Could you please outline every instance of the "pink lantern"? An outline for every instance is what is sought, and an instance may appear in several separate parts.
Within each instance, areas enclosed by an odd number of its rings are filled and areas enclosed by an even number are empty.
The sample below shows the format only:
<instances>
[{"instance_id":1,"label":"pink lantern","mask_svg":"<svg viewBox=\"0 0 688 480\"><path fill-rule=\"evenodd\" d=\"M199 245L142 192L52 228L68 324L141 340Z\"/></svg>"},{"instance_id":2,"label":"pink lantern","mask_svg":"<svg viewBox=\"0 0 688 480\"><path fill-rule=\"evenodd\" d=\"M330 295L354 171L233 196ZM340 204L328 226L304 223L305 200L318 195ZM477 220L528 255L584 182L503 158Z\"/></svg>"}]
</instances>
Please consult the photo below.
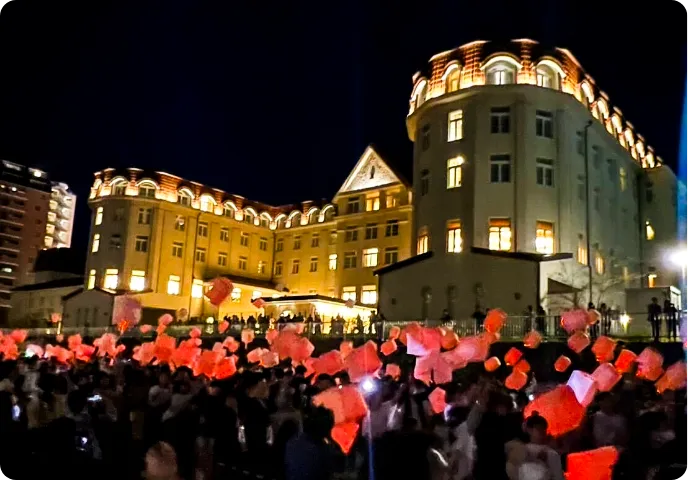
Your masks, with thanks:
<instances>
[{"instance_id":1,"label":"pink lantern","mask_svg":"<svg viewBox=\"0 0 688 480\"><path fill-rule=\"evenodd\" d=\"M519 360L522 356L522 352L513 346L506 354L504 358L506 365L510 366L514 366Z\"/></svg>"},{"instance_id":2,"label":"pink lantern","mask_svg":"<svg viewBox=\"0 0 688 480\"><path fill-rule=\"evenodd\" d=\"M629 372L633 363L637 360L637 355L633 352L624 348L620 353L615 362L615 367L618 372L622 374Z\"/></svg>"},{"instance_id":3,"label":"pink lantern","mask_svg":"<svg viewBox=\"0 0 688 480\"><path fill-rule=\"evenodd\" d=\"M483 324L486 331L493 333L498 333L503 326L507 318L507 314L502 310L497 308L489 310Z\"/></svg>"},{"instance_id":4,"label":"pink lantern","mask_svg":"<svg viewBox=\"0 0 688 480\"><path fill-rule=\"evenodd\" d=\"M590 340L589 336L585 333L581 331L577 331L571 335L568 340L567 343L570 349L579 354L590 344Z\"/></svg>"},{"instance_id":5,"label":"pink lantern","mask_svg":"<svg viewBox=\"0 0 688 480\"><path fill-rule=\"evenodd\" d=\"M531 330L524 338L524 346L527 348L536 349L540 345L542 338L540 334L535 330Z\"/></svg>"},{"instance_id":6,"label":"pink lantern","mask_svg":"<svg viewBox=\"0 0 688 480\"><path fill-rule=\"evenodd\" d=\"M561 317L561 326L570 334L576 331L583 331L587 328L588 322L589 317L587 311L582 309L578 309L570 311L564 312Z\"/></svg>"},{"instance_id":7,"label":"pink lantern","mask_svg":"<svg viewBox=\"0 0 688 480\"><path fill-rule=\"evenodd\" d=\"M567 383L567 384L573 391L578 401L583 407L587 407L593 400L597 390L596 382L592 376L584 372L578 370L574 370L571 375Z\"/></svg>"},{"instance_id":8,"label":"pink lantern","mask_svg":"<svg viewBox=\"0 0 688 480\"><path fill-rule=\"evenodd\" d=\"M446 393L442 388L436 387L431 393L428 398L433 412L437 414L443 413L447 405L446 402Z\"/></svg>"},{"instance_id":9,"label":"pink lantern","mask_svg":"<svg viewBox=\"0 0 688 480\"><path fill-rule=\"evenodd\" d=\"M523 413L524 419L528 418L536 412L548 421L548 433L555 437L562 435L579 427L585 417L586 409L579 403L573 390L567 385L560 385L551 390L542 394L537 397L526 406Z\"/></svg>"},{"instance_id":10,"label":"pink lantern","mask_svg":"<svg viewBox=\"0 0 688 480\"><path fill-rule=\"evenodd\" d=\"M592 377L597 385L597 389L601 392L609 392L621 379L621 375L611 363L601 363L592 374Z\"/></svg>"},{"instance_id":11,"label":"pink lantern","mask_svg":"<svg viewBox=\"0 0 688 480\"><path fill-rule=\"evenodd\" d=\"M485 361L484 364L485 369L489 372L492 372L498 369L501 365L501 363L498 357L494 356Z\"/></svg>"},{"instance_id":12,"label":"pink lantern","mask_svg":"<svg viewBox=\"0 0 688 480\"><path fill-rule=\"evenodd\" d=\"M383 355L388 356L395 352L397 350L397 346L395 341L393 340L389 340L384 342L381 346L380 350Z\"/></svg>"},{"instance_id":13,"label":"pink lantern","mask_svg":"<svg viewBox=\"0 0 688 480\"><path fill-rule=\"evenodd\" d=\"M228 279L224 277L218 277L212 281L209 290L204 294L209 300L212 305L219 306L224 300L230 296L234 288L233 283Z\"/></svg>"},{"instance_id":14,"label":"pink lantern","mask_svg":"<svg viewBox=\"0 0 688 480\"><path fill-rule=\"evenodd\" d=\"M614 357L614 350L617 342L613 340L608 337L604 336L600 336L593 345L591 350L599 363L610 362Z\"/></svg>"},{"instance_id":15,"label":"pink lantern","mask_svg":"<svg viewBox=\"0 0 688 480\"><path fill-rule=\"evenodd\" d=\"M523 371L513 370L511 374L505 379L505 385L508 389L517 391L522 389L526 385L528 380L528 376Z\"/></svg>"}]
</instances>

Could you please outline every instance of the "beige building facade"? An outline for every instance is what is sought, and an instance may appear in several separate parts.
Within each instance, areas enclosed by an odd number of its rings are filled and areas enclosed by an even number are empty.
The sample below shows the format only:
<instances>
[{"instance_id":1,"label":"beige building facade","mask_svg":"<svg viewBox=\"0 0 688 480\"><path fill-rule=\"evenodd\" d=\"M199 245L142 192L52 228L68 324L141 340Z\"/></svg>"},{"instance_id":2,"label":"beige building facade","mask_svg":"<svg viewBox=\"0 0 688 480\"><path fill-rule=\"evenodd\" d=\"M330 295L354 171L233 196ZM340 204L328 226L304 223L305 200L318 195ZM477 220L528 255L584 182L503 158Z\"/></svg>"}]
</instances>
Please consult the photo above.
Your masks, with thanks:
<instances>
[{"instance_id":1,"label":"beige building facade","mask_svg":"<svg viewBox=\"0 0 688 480\"><path fill-rule=\"evenodd\" d=\"M332 202L305 202L301 204L275 207L256 202L162 172L146 172L134 168L121 171L107 169L96 174L89 201L92 212L91 235L85 275L85 291L101 288L113 292L126 292L140 299L144 309L172 312L195 319L236 315L246 317L263 311L252 303L257 299L289 295L318 294L372 306L377 304L377 279L372 272L377 268L406 258L410 255L412 212L410 187L370 146L364 153ZM228 277L234 283L234 291L219 309L210 305L204 295L211 281L218 276Z\"/></svg>"},{"instance_id":2,"label":"beige building facade","mask_svg":"<svg viewBox=\"0 0 688 480\"><path fill-rule=\"evenodd\" d=\"M677 179L647 144L566 49L547 50L532 40L515 40L506 45L479 41L433 56L427 68L415 74L407 123L409 137L414 143L414 236L417 255L432 251L436 269L430 276L455 279L468 273L455 258L472 248L548 256L564 253L573 254L570 262L541 262L540 267L545 276L587 291L591 272L594 302L618 303L624 288L676 283L676 271L659 263L657 251L677 247L676 203L670 199ZM419 299L424 279L419 262L407 266L411 273L382 273L384 289L392 283L391 277L418 279L410 288L409 299ZM546 303L546 295L538 286L537 304ZM459 297L470 297L469 292L458 291ZM518 284L518 275L509 280ZM567 282L566 271L572 272Z\"/></svg>"}]
</instances>

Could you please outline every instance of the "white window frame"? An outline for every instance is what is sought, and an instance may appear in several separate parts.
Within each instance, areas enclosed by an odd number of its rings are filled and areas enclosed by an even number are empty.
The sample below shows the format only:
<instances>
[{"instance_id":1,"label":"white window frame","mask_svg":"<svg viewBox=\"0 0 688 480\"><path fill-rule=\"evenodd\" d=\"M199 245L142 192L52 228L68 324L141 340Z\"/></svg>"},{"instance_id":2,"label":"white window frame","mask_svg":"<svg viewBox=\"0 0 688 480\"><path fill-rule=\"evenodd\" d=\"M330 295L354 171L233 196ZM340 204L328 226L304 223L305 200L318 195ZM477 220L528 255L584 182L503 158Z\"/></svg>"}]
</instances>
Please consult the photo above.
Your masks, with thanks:
<instances>
[{"instance_id":1,"label":"white window frame","mask_svg":"<svg viewBox=\"0 0 688 480\"><path fill-rule=\"evenodd\" d=\"M461 187L462 183L462 165L466 162L462 156L457 156L447 160L447 189L452 189L456 188Z\"/></svg>"},{"instance_id":2,"label":"white window frame","mask_svg":"<svg viewBox=\"0 0 688 480\"><path fill-rule=\"evenodd\" d=\"M132 270L129 285L129 291L143 291L145 288L145 271L139 270Z\"/></svg>"},{"instance_id":3,"label":"white window frame","mask_svg":"<svg viewBox=\"0 0 688 480\"><path fill-rule=\"evenodd\" d=\"M448 134L447 141L450 142L458 141L463 139L463 109L460 109L449 112L448 117Z\"/></svg>"},{"instance_id":4,"label":"white window frame","mask_svg":"<svg viewBox=\"0 0 688 480\"><path fill-rule=\"evenodd\" d=\"M365 268L376 267L378 264L378 260L379 250L376 246L371 248L363 249L362 253L363 265Z\"/></svg>"}]
</instances>

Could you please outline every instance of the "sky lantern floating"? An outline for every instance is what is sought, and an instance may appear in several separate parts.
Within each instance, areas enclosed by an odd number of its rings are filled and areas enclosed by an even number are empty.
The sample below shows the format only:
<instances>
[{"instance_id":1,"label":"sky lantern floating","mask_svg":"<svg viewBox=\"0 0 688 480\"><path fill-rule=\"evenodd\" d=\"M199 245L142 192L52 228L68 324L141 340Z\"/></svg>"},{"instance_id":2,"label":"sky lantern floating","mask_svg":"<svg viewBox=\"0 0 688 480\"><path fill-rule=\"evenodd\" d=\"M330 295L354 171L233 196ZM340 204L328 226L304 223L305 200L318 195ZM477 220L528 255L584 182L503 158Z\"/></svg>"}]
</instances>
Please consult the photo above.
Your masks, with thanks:
<instances>
[{"instance_id":1,"label":"sky lantern floating","mask_svg":"<svg viewBox=\"0 0 688 480\"><path fill-rule=\"evenodd\" d=\"M494 356L488 359L484 362L484 366L487 372L492 372L498 369L501 365L501 363L498 357Z\"/></svg>"},{"instance_id":2,"label":"sky lantern floating","mask_svg":"<svg viewBox=\"0 0 688 480\"><path fill-rule=\"evenodd\" d=\"M17 345L13 338L9 336L0 338L0 351L4 356L4 360L16 360L19 354L19 350Z\"/></svg>"},{"instance_id":3,"label":"sky lantern floating","mask_svg":"<svg viewBox=\"0 0 688 480\"><path fill-rule=\"evenodd\" d=\"M430 394L428 397L428 400L432 409L435 414L439 414L444 412L447 405L446 402L446 392L442 388L436 387Z\"/></svg>"},{"instance_id":4,"label":"sky lantern floating","mask_svg":"<svg viewBox=\"0 0 688 480\"><path fill-rule=\"evenodd\" d=\"M556 371L562 373L566 371L570 366L571 365L571 361L569 357L562 355L555 361L554 367Z\"/></svg>"},{"instance_id":5,"label":"sky lantern floating","mask_svg":"<svg viewBox=\"0 0 688 480\"><path fill-rule=\"evenodd\" d=\"M570 334L577 331L584 331L588 325L588 315L587 310L579 309L563 312L561 316L561 326Z\"/></svg>"},{"instance_id":6,"label":"sky lantern floating","mask_svg":"<svg viewBox=\"0 0 688 480\"><path fill-rule=\"evenodd\" d=\"M516 363L513 367L515 371L520 371L527 374L531 370L531 366L527 360L522 358L521 360Z\"/></svg>"},{"instance_id":7,"label":"sky lantern floating","mask_svg":"<svg viewBox=\"0 0 688 480\"><path fill-rule=\"evenodd\" d=\"M296 332L289 330L281 330L271 345L271 350L277 352L281 360L291 357L292 352L300 337Z\"/></svg>"},{"instance_id":8,"label":"sky lantern floating","mask_svg":"<svg viewBox=\"0 0 688 480\"><path fill-rule=\"evenodd\" d=\"M393 340L386 340L381 346L380 350L383 355L388 356L395 352L397 350L397 346L395 341Z\"/></svg>"},{"instance_id":9,"label":"sky lantern floating","mask_svg":"<svg viewBox=\"0 0 688 480\"><path fill-rule=\"evenodd\" d=\"M265 337L266 341L271 345L277 337L279 335L279 331L273 328L271 328L266 332Z\"/></svg>"},{"instance_id":10,"label":"sky lantern floating","mask_svg":"<svg viewBox=\"0 0 688 480\"><path fill-rule=\"evenodd\" d=\"M79 345L82 343L82 338L80 334L75 334L68 337L67 342L69 350L74 351L77 347Z\"/></svg>"},{"instance_id":11,"label":"sky lantern floating","mask_svg":"<svg viewBox=\"0 0 688 480\"><path fill-rule=\"evenodd\" d=\"M402 329L400 333L399 340L402 344L407 345L407 337L409 333L416 333L420 331L422 326L417 322L410 322Z\"/></svg>"},{"instance_id":12,"label":"sky lantern floating","mask_svg":"<svg viewBox=\"0 0 688 480\"><path fill-rule=\"evenodd\" d=\"M571 375L567 383L574 393L579 403L584 407L589 406L597 392L597 386L594 378L590 375L579 370L574 370Z\"/></svg>"},{"instance_id":13,"label":"sky lantern floating","mask_svg":"<svg viewBox=\"0 0 688 480\"><path fill-rule=\"evenodd\" d=\"M346 423L335 424L330 433L331 438L341 449L344 454L348 455L357 437L360 427L358 422L344 422Z\"/></svg>"},{"instance_id":14,"label":"sky lantern floating","mask_svg":"<svg viewBox=\"0 0 688 480\"><path fill-rule=\"evenodd\" d=\"M422 381L427 384L433 383L440 384L450 383L452 379L453 366L438 352L434 352L429 355L424 357L417 357L414 372L414 378Z\"/></svg>"},{"instance_id":15,"label":"sky lantern floating","mask_svg":"<svg viewBox=\"0 0 688 480\"><path fill-rule=\"evenodd\" d=\"M633 352L624 348L619 354L616 360L614 365L617 371L622 374L629 372L633 364L637 360L637 355Z\"/></svg>"},{"instance_id":16,"label":"sky lantern floating","mask_svg":"<svg viewBox=\"0 0 688 480\"><path fill-rule=\"evenodd\" d=\"M92 357L95 353L96 349L94 346L85 344L82 343L75 348L74 353L74 359L85 362L90 362Z\"/></svg>"},{"instance_id":17,"label":"sky lantern floating","mask_svg":"<svg viewBox=\"0 0 688 480\"><path fill-rule=\"evenodd\" d=\"M365 377L374 373L383 365L377 354L377 345L372 341L368 341L363 345L353 350L344 360L345 366L352 382L357 382Z\"/></svg>"},{"instance_id":18,"label":"sky lantern floating","mask_svg":"<svg viewBox=\"0 0 688 480\"><path fill-rule=\"evenodd\" d=\"M240 343L233 337L228 335L222 343L224 348L225 348L231 353L235 353L240 347Z\"/></svg>"},{"instance_id":19,"label":"sky lantern floating","mask_svg":"<svg viewBox=\"0 0 688 480\"><path fill-rule=\"evenodd\" d=\"M542 340L540 333L535 330L532 330L525 335L523 343L526 348L535 349L539 346Z\"/></svg>"},{"instance_id":20,"label":"sky lantern floating","mask_svg":"<svg viewBox=\"0 0 688 480\"><path fill-rule=\"evenodd\" d=\"M345 369L344 362L341 353L337 350L332 350L325 353L314 359L313 365L313 369L316 375L326 374L331 376Z\"/></svg>"},{"instance_id":21,"label":"sky lantern floating","mask_svg":"<svg viewBox=\"0 0 688 480\"><path fill-rule=\"evenodd\" d=\"M121 325L121 323L126 321L128 326L134 326L139 324L141 318L142 308L140 301L138 299L125 295L115 297L113 311L112 321L114 325Z\"/></svg>"},{"instance_id":22,"label":"sky lantern floating","mask_svg":"<svg viewBox=\"0 0 688 480\"><path fill-rule=\"evenodd\" d=\"M167 313L162 315L158 318L158 325L161 325L168 326L174 321L174 317L171 314Z\"/></svg>"},{"instance_id":23,"label":"sky lantern floating","mask_svg":"<svg viewBox=\"0 0 688 480\"><path fill-rule=\"evenodd\" d=\"M215 366L214 375L217 380L222 380L230 377L234 375L237 371L236 366L236 357L232 355L232 356L225 357L218 361L217 365Z\"/></svg>"},{"instance_id":24,"label":"sky lantern floating","mask_svg":"<svg viewBox=\"0 0 688 480\"><path fill-rule=\"evenodd\" d=\"M346 341L346 340L341 342L339 350L340 350L343 359L347 357L353 350L353 342L351 341Z\"/></svg>"},{"instance_id":25,"label":"sky lantern floating","mask_svg":"<svg viewBox=\"0 0 688 480\"><path fill-rule=\"evenodd\" d=\"M217 363L221 359L221 355L210 350L203 350L200 354L195 357L195 361L193 363L193 372L195 376L203 375L209 378L213 377Z\"/></svg>"},{"instance_id":26,"label":"sky lantern floating","mask_svg":"<svg viewBox=\"0 0 688 480\"><path fill-rule=\"evenodd\" d=\"M35 356L39 357L39 358L44 356L44 350L41 346L34 344L30 344L26 346L25 352L26 356Z\"/></svg>"},{"instance_id":27,"label":"sky lantern floating","mask_svg":"<svg viewBox=\"0 0 688 480\"><path fill-rule=\"evenodd\" d=\"M597 385L597 389L601 392L608 392L612 390L617 383L621 380L622 376L611 363L606 362L599 365L592 374L592 377Z\"/></svg>"},{"instance_id":28,"label":"sky lantern floating","mask_svg":"<svg viewBox=\"0 0 688 480\"><path fill-rule=\"evenodd\" d=\"M316 359L311 357L305 360L302 364L306 369L306 371L304 374L304 378L310 377L311 375L315 374L315 371L313 367L314 364Z\"/></svg>"},{"instance_id":29,"label":"sky lantern floating","mask_svg":"<svg viewBox=\"0 0 688 480\"><path fill-rule=\"evenodd\" d=\"M267 352L267 349L257 348L253 350L252 350L247 354L246 358L249 363L259 363L264 352Z\"/></svg>"},{"instance_id":30,"label":"sky lantern floating","mask_svg":"<svg viewBox=\"0 0 688 480\"><path fill-rule=\"evenodd\" d=\"M600 312L594 309L588 309L587 312L588 322L587 320L588 325L594 325L600 320L601 316Z\"/></svg>"},{"instance_id":31,"label":"sky lantern floating","mask_svg":"<svg viewBox=\"0 0 688 480\"><path fill-rule=\"evenodd\" d=\"M612 446L607 446L592 450L567 454L566 461L567 466L565 476L566 480L612 480L613 466L617 463L619 454L616 448Z\"/></svg>"},{"instance_id":32,"label":"sky lantern floating","mask_svg":"<svg viewBox=\"0 0 688 480\"><path fill-rule=\"evenodd\" d=\"M457 355L463 358L468 362L484 362L489 352L489 344L483 337L477 336L471 336L462 338L456 348L451 352L456 352Z\"/></svg>"},{"instance_id":33,"label":"sky lantern floating","mask_svg":"<svg viewBox=\"0 0 688 480\"><path fill-rule=\"evenodd\" d=\"M616 345L616 341L606 336L600 336L594 343L591 349L596 358L599 363L610 362L614 357L614 352Z\"/></svg>"},{"instance_id":34,"label":"sky lantern floating","mask_svg":"<svg viewBox=\"0 0 688 480\"><path fill-rule=\"evenodd\" d=\"M441 345L442 349L447 350L452 350L458 345L459 339L458 335L454 331L450 329L443 329L441 332Z\"/></svg>"},{"instance_id":35,"label":"sky lantern floating","mask_svg":"<svg viewBox=\"0 0 688 480\"><path fill-rule=\"evenodd\" d=\"M221 321L218 326L218 331L220 334L224 334L226 332L230 325L228 321L226 320Z\"/></svg>"},{"instance_id":36,"label":"sky lantern floating","mask_svg":"<svg viewBox=\"0 0 688 480\"><path fill-rule=\"evenodd\" d=\"M297 341L293 345L290 353L290 357L293 362L300 363L304 361L311 356L315 349L314 345L310 341L307 337L298 337ZM375 344L375 348L377 352L377 347Z\"/></svg>"},{"instance_id":37,"label":"sky lantern floating","mask_svg":"<svg viewBox=\"0 0 688 480\"><path fill-rule=\"evenodd\" d=\"M245 345L247 345L253 342L255 338L255 331L252 329L243 329L241 332L241 342Z\"/></svg>"},{"instance_id":38,"label":"sky lantern floating","mask_svg":"<svg viewBox=\"0 0 688 480\"><path fill-rule=\"evenodd\" d=\"M686 387L687 377L686 362L680 361L669 367L661 378L657 381L656 386L658 393L662 394L666 390L678 390Z\"/></svg>"},{"instance_id":39,"label":"sky lantern floating","mask_svg":"<svg viewBox=\"0 0 688 480\"><path fill-rule=\"evenodd\" d=\"M518 349L513 347L505 354L504 358L506 365L510 366L514 366L518 362L522 356L522 352Z\"/></svg>"},{"instance_id":40,"label":"sky lantern floating","mask_svg":"<svg viewBox=\"0 0 688 480\"><path fill-rule=\"evenodd\" d=\"M176 368L184 366L189 367L193 369L197 358L201 354L201 350L194 341L199 339L190 339L180 342L179 346L174 351L170 359L170 363Z\"/></svg>"},{"instance_id":41,"label":"sky lantern floating","mask_svg":"<svg viewBox=\"0 0 688 480\"><path fill-rule=\"evenodd\" d=\"M407 352L409 355L420 356L426 356L433 352L441 350L441 334L439 329L423 327L421 329L407 333Z\"/></svg>"},{"instance_id":42,"label":"sky lantern floating","mask_svg":"<svg viewBox=\"0 0 688 480\"><path fill-rule=\"evenodd\" d=\"M548 434L557 437L578 428L585 417L586 409L579 403L573 390L567 385L559 385L553 389L538 396L524 408L524 419L528 418L536 412L548 421Z\"/></svg>"},{"instance_id":43,"label":"sky lantern floating","mask_svg":"<svg viewBox=\"0 0 688 480\"><path fill-rule=\"evenodd\" d=\"M390 363L386 365L385 370L385 375L387 375L395 379L396 379L400 378L401 374L401 370L399 366L398 365L393 363Z\"/></svg>"},{"instance_id":44,"label":"sky lantern floating","mask_svg":"<svg viewBox=\"0 0 688 480\"><path fill-rule=\"evenodd\" d=\"M160 363L169 363L176 349L176 339L172 337L165 334L161 334L156 337L154 344L154 355Z\"/></svg>"},{"instance_id":45,"label":"sky lantern floating","mask_svg":"<svg viewBox=\"0 0 688 480\"><path fill-rule=\"evenodd\" d=\"M46 357L51 358L55 358L57 362L64 364L70 361L73 355L71 351L60 346L46 345L45 352Z\"/></svg>"},{"instance_id":46,"label":"sky lantern floating","mask_svg":"<svg viewBox=\"0 0 688 480\"><path fill-rule=\"evenodd\" d=\"M504 324L507 318L507 314L502 310L498 308L489 310L483 324L485 330L492 333L496 333L500 331Z\"/></svg>"},{"instance_id":47,"label":"sky lantern floating","mask_svg":"<svg viewBox=\"0 0 688 480\"><path fill-rule=\"evenodd\" d=\"M201 336L202 332L199 327L194 327L190 330L189 334L190 338L198 338Z\"/></svg>"},{"instance_id":48,"label":"sky lantern floating","mask_svg":"<svg viewBox=\"0 0 688 480\"><path fill-rule=\"evenodd\" d=\"M646 347L636 359L638 365L637 376L640 378L652 381L658 380L662 373L662 367L664 360L663 356L656 350L650 347Z\"/></svg>"},{"instance_id":49,"label":"sky lantern floating","mask_svg":"<svg viewBox=\"0 0 688 480\"><path fill-rule=\"evenodd\" d=\"M590 339L588 335L582 331L576 331L567 339L567 344L570 349L579 354L590 344Z\"/></svg>"},{"instance_id":50,"label":"sky lantern floating","mask_svg":"<svg viewBox=\"0 0 688 480\"><path fill-rule=\"evenodd\" d=\"M130 325L129 321L125 320L120 320L116 325L118 331L120 335L122 335L129 329Z\"/></svg>"},{"instance_id":51,"label":"sky lantern floating","mask_svg":"<svg viewBox=\"0 0 688 480\"><path fill-rule=\"evenodd\" d=\"M334 415L335 424L339 424L349 422L357 422L367 415L368 409L365 400L356 385L344 385L340 387L332 387L314 396L312 401L314 406L322 406L332 411Z\"/></svg>"},{"instance_id":52,"label":"sky lantern floating","mask_svg":"<svg viewBox=\"0 0 688 480\"><path fill-rule=\"evenodd\" d=\"M114 358L118 353L117 338L118 337L111 333L105 333L99 338L94 340L93 345L99 349L97 353L99 357L108 356Z\"/></svg>"},{"instance_id":53,"label":"sky lantern floating","mask_svg":"<svg viewBox=\"0 0 688 480\"><path fill-rule=\"evenodd\" d=\"M528 382L528 378L527 374L521 371L517 370L513 370L509 376L505 380L505 385L508 389L518 391L522 389Z\"/></svg>"},{"instance_id":54,"label":"sky lantern floating","mask_svg":"<svg viewBox=\"0 0 688 480\"><path fill-rule=\"evenodd\" d=\"M279 364L279 358L278 354L267 349L263 349L263 351L260 357L260 366L264 368L273 368Z\"/></svg>"},{"instance_id":55,"label":"sky lantern floating","mask_svg":"<svg viewBox=\"0 0 688 480\"><path fill-rule=\"evenodd\" d=\"M23 329L16 329L11 332L9 336L14 342L19 344L24 343L28 335L28 331Z\"/></svg>"},{"instance_id":56,"label":"sky lantern floating","mask_svg":"<svg viewBox=\"0 0 688 480\"><path fill-rule=\"evenodd\" d=\"M139 328L140 332L145 335L151 332L153 328L153 326L149 324L142 324L144 325L140 325Z\"/></svg>"},{"instance_id":57,"label":"sky lantern floating","mask_svg":"<svg viewBox=\"0 0 688 480\"><path fill-rule=\"evenodd\" d=\"M145 342L140 345L135 347L134 346L132 358L138 362L141 366L145 366L151 363L155 356L155 344L152 342Z\"/></svg>"},{"instance_id":58,"label":"sky lantern floating","mask_svg":"<svg viewBox=\"0 0 688 480\"><path fill-rule=\"evenodd\" d=\"M218 277L212 281L209 289L205 294L206 298L208 298L211 304L218 307L232 292L234 288L233 283L228 279L224 277Z\"/></svg>"},{"instance_id":59,"label":"sky lantern floating","mask_svg":"<svg viewBox=\"0 0 688 480\"><path fill-rule=\"evenodd\" d=\"M390 329L388 338L391 340L395 340L398 339L401 333L401 330L399 326L392 326Z\"/></svg>"}]
</instances>

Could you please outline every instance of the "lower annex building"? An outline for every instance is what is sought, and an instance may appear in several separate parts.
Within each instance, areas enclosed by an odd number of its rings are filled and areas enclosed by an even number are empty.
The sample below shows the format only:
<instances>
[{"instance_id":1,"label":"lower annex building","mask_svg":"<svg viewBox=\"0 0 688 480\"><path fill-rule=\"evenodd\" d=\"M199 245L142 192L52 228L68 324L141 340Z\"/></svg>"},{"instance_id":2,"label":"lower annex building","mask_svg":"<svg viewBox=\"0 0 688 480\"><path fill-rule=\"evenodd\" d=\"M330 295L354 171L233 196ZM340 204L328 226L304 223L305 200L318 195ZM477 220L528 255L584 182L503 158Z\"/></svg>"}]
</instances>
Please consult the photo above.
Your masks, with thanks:
<instances>
[{"instance_id":1,"label":"lower annex building","mask_svg":"<svg viewBox=\"0 0 688 480\"><path fill-rule=\"evenodd\" d=\"M66 300L64 326L104 325L110 321L114 296L125 293L136 296L143 304L143 322L153 322L164 312L176 312L178 316L204 320L234 315L246 317L266 311L274 317L286 312L308 315L317 311L322 317L368 315L376 307L378 298L376 268L408 258L411 254L412 199L409 184L379 156L373 147L368 147L331 202L303 201L300 205L270 206L162 172L148 172L134 168L122 170L107 169L96 173L89 200L92 213L89 249L86 265L84 290ZM210 281L219 276L228 277L235 289L219 309L209 304L204 295Z\"/></svg>"}]
</instances>

